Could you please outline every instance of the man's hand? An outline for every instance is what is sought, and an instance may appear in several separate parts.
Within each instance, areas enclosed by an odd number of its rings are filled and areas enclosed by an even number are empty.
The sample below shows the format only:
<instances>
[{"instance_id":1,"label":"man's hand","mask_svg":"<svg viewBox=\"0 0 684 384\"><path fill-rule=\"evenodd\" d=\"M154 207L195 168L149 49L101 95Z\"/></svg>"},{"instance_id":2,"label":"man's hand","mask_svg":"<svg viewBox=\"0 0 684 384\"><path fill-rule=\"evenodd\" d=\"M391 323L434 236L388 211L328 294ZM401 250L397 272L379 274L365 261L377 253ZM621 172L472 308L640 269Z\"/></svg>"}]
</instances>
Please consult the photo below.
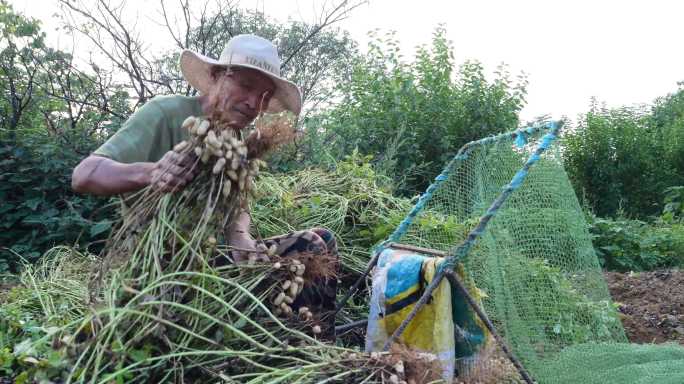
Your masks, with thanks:
<instances>
[{"instance_id":1,"label":"man's hand","mask_svg":"<svg viewBox=\"0 0 684 384\"><path fill-rule=\"evenodd\" d=\"M150 177L151 183L149 183L162 192L174 192L180 189L189 183L197 174L196 159L194 155L186 154L182 154L172 151L168 151L160 160L156 162L152 168Z\"/></svg>"},{"instance_id":2,"label":"man's hand","mask_svg":"<svg viewBox=\"0 0 684 384\"><path fill-rule=\"evenodd\" d=\"M256 250L256 242L249 234L237 233L232 233L228 246L233 247L232 254L235 263L240 263L248 260L249 255L254 252L249 252L245 250Z\"/></svg>"},{"instance_id":3,"label":"man's hand","mask_svg":"<svg viewBox=\"0 0 684 384\"><path fill-rule=\"evenodd\" d=\"M226 237L228 240L228 244L232 248L232 255L235 263L238 263L250 260L250 256L260 261L267 261L268 257L266 252L266 248L264 244L253 239L249 232L251 222L251 218L249 214L246 210L241 210L231 225L226 228Z\"/></svg>"}]
</instances>

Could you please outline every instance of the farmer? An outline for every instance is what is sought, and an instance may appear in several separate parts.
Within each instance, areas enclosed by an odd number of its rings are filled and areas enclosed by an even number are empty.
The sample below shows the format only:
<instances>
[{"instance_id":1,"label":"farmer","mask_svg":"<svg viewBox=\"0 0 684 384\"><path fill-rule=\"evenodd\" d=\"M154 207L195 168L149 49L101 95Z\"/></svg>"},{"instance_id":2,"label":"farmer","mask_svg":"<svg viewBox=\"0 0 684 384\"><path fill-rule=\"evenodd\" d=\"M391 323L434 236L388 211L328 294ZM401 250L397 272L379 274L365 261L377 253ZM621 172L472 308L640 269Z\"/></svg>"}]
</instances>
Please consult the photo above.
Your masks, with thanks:
<instances>
[{"instance_id":1,"label":"farmer","mask_svg":"<svg viewBox=\"0 0 684 384\"><path fill-rule=\"evenodd\" d=\"M191 182L197 172L191 168L194 161L193 155L182 155L171 150L175 145L189 137L189 133L180 126L188 116L218 116L236 130L245 129L261 113L275 113L287 110L298 116L301 110L301 96L298 87L280 76L280 59L275 46L269 41L255 35L238 35L229 40L218 61L186 49L180 56L180 65L183 76L201 94L196 97L176 95L154 97L131 116L116 134L94 152L79 163L72 174L72 187L76 192L107 196L131 193L151 185L165 192L175 192ZM334 235L324 229L314 229L263 240L266 246L277 245L277 252L282 256L298 252L310 252L337 257ZM336 282L332 278L313 289L305 289L293 304L293 310L302 305L319 306L326 312L334 309ZM225 232L228 245L241 249L256 249L257 243L250 235L250 214L243 210ZM243 252L233 251L232 258L238 262L247 258Z\"/></svg>"}]
</instances>

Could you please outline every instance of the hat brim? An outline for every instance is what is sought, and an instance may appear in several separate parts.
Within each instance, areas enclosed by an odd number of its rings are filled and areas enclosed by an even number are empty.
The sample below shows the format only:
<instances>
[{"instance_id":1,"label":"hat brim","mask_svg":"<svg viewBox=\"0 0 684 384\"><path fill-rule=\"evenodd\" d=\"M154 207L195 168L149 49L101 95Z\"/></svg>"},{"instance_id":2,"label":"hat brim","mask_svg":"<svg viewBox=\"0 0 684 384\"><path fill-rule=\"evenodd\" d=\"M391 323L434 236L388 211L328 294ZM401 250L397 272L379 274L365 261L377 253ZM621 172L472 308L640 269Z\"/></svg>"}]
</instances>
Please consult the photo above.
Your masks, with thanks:
<instances>
[{"instance_id":1,"label":"hat brim","mask_svg":"<svg viewBox=\"0 0 684 384\"><path fill-rule=\"evenodd\" d=\"M222 63L212 58L200 54L190 50L185 50L181 53L180 62L181 72L190 85L196 89L202 94L206 94L210 90L214 83L210 73L213 66L250 68L258 71L271 79L275 85L275 90L273 95L265 112L268 113L278 113L286 110L291 112L298 116L300 114L302 105L301 94L299 88L293 83L266 71L259 67L247 64L232 64Z\"/></svg>"}]
</instances>

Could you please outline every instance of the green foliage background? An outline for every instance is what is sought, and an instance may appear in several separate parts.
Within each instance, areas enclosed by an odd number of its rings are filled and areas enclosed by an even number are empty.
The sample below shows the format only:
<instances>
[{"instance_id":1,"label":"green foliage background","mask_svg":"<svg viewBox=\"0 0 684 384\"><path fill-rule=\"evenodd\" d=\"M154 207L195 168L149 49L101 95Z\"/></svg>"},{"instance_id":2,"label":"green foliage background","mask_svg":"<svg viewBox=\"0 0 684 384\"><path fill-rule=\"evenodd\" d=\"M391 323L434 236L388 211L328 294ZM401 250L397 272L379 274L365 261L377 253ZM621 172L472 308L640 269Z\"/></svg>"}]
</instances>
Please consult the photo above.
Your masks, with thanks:
<instances>
[{"instance_id":1,"label":"green foliage background","mask_svg":"<svg viewBox=\"0 0 684 384\"><path fill-rule=\"evenodd\" d=\"M302 171L315 168L320 182L312 193L317 197L297 209L328 212L361 197L364 185L378 184L385 195L380 211L375 212L364 203L350 208L370 219L361 227L340 210L336 229L351 228L341 235L351 254L364 254L373 243L386 236L400 219L409 200L400 198L413 198L424 189L452 155L466 142L518 127L528 84L524 74L512 76L503 64L490 77L478 61L458 62L443 26L436 27L432 41L413 52L402 52L393 33L372 32L367 54L359 53L356 43L343 30L322 30L284 70L303 86L307 102L301 121L302 137L269 159L274 177L290 177L290 188L295 188ZM0 57L0 272L19 272L21 259L32 262L53 245L67 244L97 253L117 212L116 201L74 194L69 185L73 167L118 129L124 119L146 99L131 94L131 88L117 83L100 93L98 86L107 74L101 68L77 68L69 54L46 46L40 23L15 12L6 1L0 0L0 32L4 41ZM682 236L682 189L684 173L684 88L680 88L647 106L607 109L596 102L573 124L567 124L562 145L566 168L576 192L587 208L596 245L607 269L640 270L681 265ZM235 13L235 30L259 33L275 40L283 53L297 51L297 42L312 32L314 26L299 22L278 23L250 10ZM149 93L190 92L178 73L176 51L154 59L154 79L172 79L166 87L150 88ZM189 46L215 56L226 37L220 33L207 39L208 47L199 46L200 31L192 31ZM360 187L332 197L339 180L354 172L364 173ZM266 233L299 229L316 223L295 221L271 224ZM286 205L294 202L291 191L273 191L268 203ZM262 216L273 213L257 205L254 212Z\"/></svg>"},{"instance_id":2,"label":"green foliage background","mask_svg":"<svg viewBox=\"0 0 684 384\"><path fill-rule=\"evenodd\" d=\"M578 196L583 197L587 205L599 216L614 216L622 214L638 218L658 215L663 209L666 192L669 187L684 185L684 88L680 87L675 93L656 100L653 105L640 107L602 108L595 101L588 112L581 116L576 126L565 133L565 164Z\"/></svg>"},{"instance_id":3,"label":"green foliage background","mask_svg":"<svg viewBox=\"0 0 684 384\"><path fill-rule=\"evenodd\" d=\"M95 252L107 234L115 211L108 200L75 194L71 190L71 173L76 164L119 127L121 118L102 111L97 107L89 90L93 79L83 74L74 74L70 77L55 78L56 74L69 72L71 58L69 54L46 47L39 23L16 13L4 1L0 3L0 32L5 43L0 53L0 170L0 272L17 272L21 259L31 262L36 261L43 252L59 243L83 247ZM70 89L76 97L89 103L76 110L71 102L56 97L59 81L70 80ZM120 117L129 114L125 92L115 92L108 106Z\"/></svg>"},{"instance_id":4,"label":"green foliage background","mask_svg":"<svg viewBox=\"0 0 684 384\"><path fill-rule=\"evenodd\" d=\"M527 81L522 74L513 82L505 66L498 68L494 80L487 80L481 63L471 60L457 67L451 43L446 39L446 29L438 27L429 46L418 47L413 60L407 60L392 33L382 36L372 32L368 54L356 58L348 80L337 85L341 100L306 124L306 134L301 155L304 161L319 163L326 161L321 155L337 159L356 151L364 155L373 155L373 164L378 172L393 178L398 194L409 196L423 191L441 168L462 145L481 137L514 129L519 124L518 113L524 104Z\"/></svg>"}]
</instances>

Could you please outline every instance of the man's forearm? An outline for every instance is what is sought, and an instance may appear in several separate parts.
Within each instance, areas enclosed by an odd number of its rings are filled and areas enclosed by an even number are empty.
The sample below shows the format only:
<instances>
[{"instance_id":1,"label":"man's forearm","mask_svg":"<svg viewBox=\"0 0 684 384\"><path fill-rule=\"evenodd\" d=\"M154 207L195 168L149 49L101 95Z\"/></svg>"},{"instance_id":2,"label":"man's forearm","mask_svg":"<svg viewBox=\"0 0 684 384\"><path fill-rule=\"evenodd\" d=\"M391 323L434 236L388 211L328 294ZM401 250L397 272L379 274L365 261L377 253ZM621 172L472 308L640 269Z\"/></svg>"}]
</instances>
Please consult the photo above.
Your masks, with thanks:
<instances>
[{"instance_id":1,"label":"man's forearm","mask_svg":"<svg viewBox=\"0 0 684 384\"><path fill-rule=\"evenodd\" d=\"M249 214L246 210L241 210L241 211L232 223L226 228L228 239L241 238L251 238L250 233L251 218Z\"/></svg>"},{"instance_id":2,"label":"man's forearm","mask_svg":"<svg viewBox=\"0 0 684 384\"><path fill-rule=\"evenodd\" d=\"M89 156L80 163L74 170L72 176L72 187L76 192L83 193L89 193L102 196L107 196L124 193L137 191L145 187L150 184L151 176L151 171L154 167L154 163L139 163L123 164L107 158L95 156Z\"/></svg>"},{"instance_id":3,"label":"man's forearm","mask_svg":"<svg viewBox=\"0 0 684 384\"><path fill-rule=\"evenodd\" d=\"M251 251L257 248L255 241L250 235L249 230L251 219L247 211L242 210L233 222L225 228L227 244L235 250L232 254L233 261L238 262L246 260Z\"/></svg>"}]
</instances>

